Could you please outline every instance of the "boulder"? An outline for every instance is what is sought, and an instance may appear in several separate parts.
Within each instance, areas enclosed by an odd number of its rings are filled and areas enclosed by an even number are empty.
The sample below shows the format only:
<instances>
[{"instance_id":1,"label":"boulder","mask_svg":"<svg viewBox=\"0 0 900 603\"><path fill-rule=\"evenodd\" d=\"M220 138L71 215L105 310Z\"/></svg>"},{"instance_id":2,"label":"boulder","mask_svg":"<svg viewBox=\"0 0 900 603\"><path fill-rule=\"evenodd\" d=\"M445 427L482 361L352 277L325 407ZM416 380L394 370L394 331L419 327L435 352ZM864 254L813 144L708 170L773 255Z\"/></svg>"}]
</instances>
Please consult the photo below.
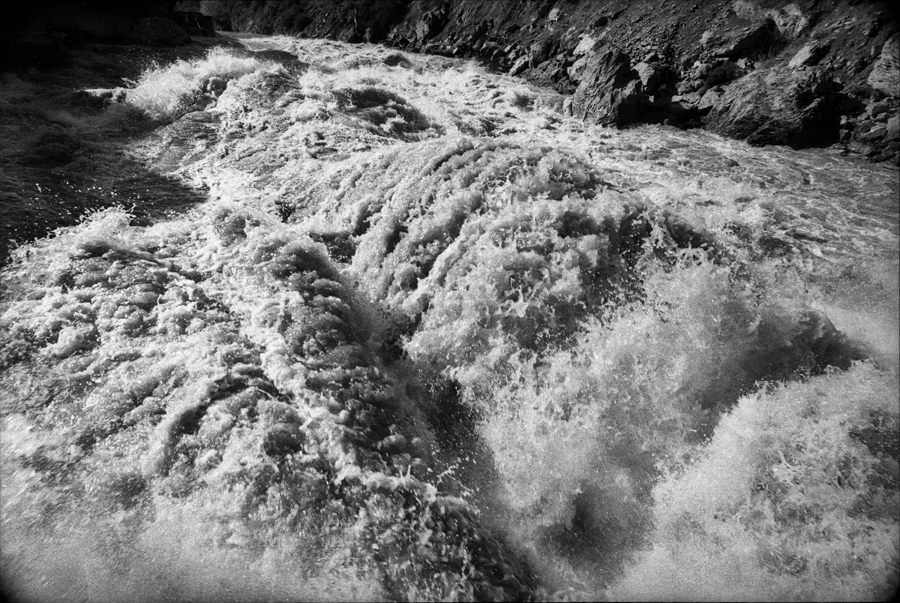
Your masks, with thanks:
<instances>
[{"instance_id":1,"label":"boulder","mask_svg":"<svg viewBox=\"0 0 900 603\"><path fill-rule=\"evenodd\" d=\"M491 30L491 23L487 21L482 21L473 27L470 34L466 38L466 40L469 45L474 45L484 38L487 33Z\"/></svg>"},{"instance_id":2,"label":"boulder","mask_svg":"<svg viewBox=\"0 0 900 603\"><path fill-rule=\"evenodd\" d=\"M736 59L740 57L763 54L767 52L781 40L781 34L775 22L770 16L756 23L741 27L741 23L726 24L724 28L717 31L706 31L701 39L701 45L707 47L711 55L723 58Z\"/></svg>"},{"instance_id":3,"label":"boulder","mask_svg":"<svg viewBox=\"0 0 900 603\"><path fill-rule=\"evenodd\" d=\"M880 101L872 103L867 109L870 114L874 118L879 118L879 116L884 116L891 111L892 103L885 100Z\"/></svg>"},{"instance_id":4,"label":"boulder","mask_svg":"<svg viewBox=\"0 0 900 603\"><path fill-rule=\"evenodd\" d=\"M532 65L537 65L549 59L552 53L553 47L551 40L544 38L533 43L529 48L528 55Z\"/></svg>"},{"instance_id":5,"label":"boulder","mask_svg":"<svg viewBox=\"0 0 900 603\"><path fill-rule=\"evenodd\" d=\"M830 48L830 44L826 42L814 41L804 46L793 56L788 65L793 68L799 68L805 66L815 66L827 54Z\"/></svg>"},{"instance_id":6,"label":"boulder","mask_svg":"<svg viewBox=\"0 0 900 603\"><path fill-rule=\"evenodd\" d=\"M698 127L701 114L697 107L701 96L696 93L691 93L684 95L675 95L667 102L661 101L657 110L658 115L668 114L668 121L664 116L662 123L692 127Z\"/></svg>"},{"instance_id":7,"label":"boulder","mask_svg":"<svg viewBox=\"0 0 900 603\"><path fill-rule=\"evenodd\" d=\"M415 34L417 42L422 43L438 34L442 31L447 20L447 12L442 8L426 12L419 21L415 24Z\"/></svg>"},{"instance_id":8,"label":"boulder","mask_svg":"<svg viewBox=\"0 0 900 603\"><path fill-rule=\"evenodd\" d=\"M638 75L646 94L655 94L660 87L669 83L674 79L671 70L666 66L656 62L649 63L643 61L636 64L634 68Z\"/></svg>"},{"instance_id":9,"label":"boulder","mask_svg":"<svg viewBox=\"0 0 900 603\"><path fill-rule=\"evenodd\" d=\"M795 3L790 3L785 6L767 11L767 13L774 21L780 33L784 36L792 39L797 37L803 33L810 25L810 15L801 8Z\"/></svg>"},{"instance_id":10,"label":"boulder","mask_svg":"<svg viewBox=\"0 0 900 603\"><path fill-rule=\"evenodd\" d=\"M580 38L578 43L571 53L575 56L581 56L593 53L599 42L599 38L596 36L592 36L584 32Z\"/></svg>"},{"instance_id":11,"label":"boulder","mask_svg":"<svg viewBox=\"0 0 900 603\"><path fill-rule=\"evenodd\" d=\"M856 137L860 141L870 143L880 141L885 138L888 131L886 125L878 124L879 125L874 125L864 133Z\"/></svg>"},{"instance_id":12,"label":"boulder","mask_svg":"<svg viewBox=\"0 0 900 603\"><path fill-rule=\"evenodd\" d=\"M842 86L820 72L806 73L783 65L753 72L730 85L716 101L705 121L708 129L722 135L745 140L754 145L779 144L799 148L811 146L826 146L840 140L840 115L848 110L849 98L840 92Z\"/></svg>"},{"instance_id":13,"label":"boulder","mask_svg":"<svg viewBox=\"0 0 900 603\"><path fill-rule=\"evenodd\" d=\"M633 123L638 120L647 103L647 99L637 72L631 68L629 56L616 48L606 45L589 58L580 83L573 97L572 108L575 116L600 124L621 126Z\"/></svg>"},{"instance_id":14,"label":"boulder","mask_svg":"<svg viewBox=\"0 0 900 603\"><path fill-rule=\"evenodd\" d=\"M698 92L687 92L689 93L680 94L673 96L671 101L680 103L684 106L693 106L698 105L702 97Z\"/></svg>"},{"instance_id":15,"label":"boulder","mask_svg":"<svg viewBox=\"0 0 900 603\"><path fill-rule=\"evenodd\" d=\"M889 119L886 124L886 133L885 135L888 140L895 140L900 139L900 116L895 115Z\"/></svg>"},{"instance_id":16,"label":"boulder","mask_svg":"<svg viewBox=\"0 0 900 603\"><path fill-rule=\"evenodd\" d=\"M696 103L697 108L703 113L707 113L709 111L715 106L719 99L724 93L723 89L720 87L715 87L709 89Z\"/></svg>"},{"instance_id":17,"label":"boulder","mask_svg":"<svg viewBox=\"0 0 900 603\"><path fill-rule=\"evenodd\" d=\"M528 56L522 56L517 59L508 72L509 75L514 76L518 75L522 72L527 68L529 64L529 60Z\"/></svg>"},{"instance_id":18,"label":"boulder","mask_svg":"<svg viewBox=\"0 0 900 603\"><path fill-rule=\"evenodd\" d=\"M721 85L735 80L744 75L745 71L738 64L727 59L720 59L710 65L703 78L706 88Z\"/></svg>"},{"instance_id":19,"label":"boulder","mask_svg":"<svg viewBox=\"0 0 900 603\"><path fill-rule=\"evenodd\" d=\"M677 94L682 95L688 94L699 90L704 84L703 80L695 79L684 79L677 82L676 89Z\"/></svg>"},{"instance_id":20,"label":"boulder","mask_svg":"<svg viewBox=\"0 0 900 603\"><path fill-rule=\"evenodd\" d=\"M737 17L754 22L767 18L772 19L782 35L792 39L798 37L810 24L812 15L808 12L810 7L806 8L797 5L805 3L735 1L731 6Z\"/></svg>"},{"instance_id":21,"label":"boulder","mask_svg":"<svg viewBox=\"0 0 900 603\"><path fill-rule=\"evenodd\" d=\"M900 34L894 34L883 46L879 58L875 63L869 76L867 82L871 87L889 96L900 97Z\"/></svg>"},{"instance_id":22,"label":"boulder","mask_svg":"<svg viewBox=\"0 0 900 603\"><path fill-rule=\"evenodd\" d=\"M589 61L589 55L583 55L576 60L572 65L568 67L567 72L569 79L575 82L579 82L582 78L582 75Z\"/></svg>"}]
</instances>

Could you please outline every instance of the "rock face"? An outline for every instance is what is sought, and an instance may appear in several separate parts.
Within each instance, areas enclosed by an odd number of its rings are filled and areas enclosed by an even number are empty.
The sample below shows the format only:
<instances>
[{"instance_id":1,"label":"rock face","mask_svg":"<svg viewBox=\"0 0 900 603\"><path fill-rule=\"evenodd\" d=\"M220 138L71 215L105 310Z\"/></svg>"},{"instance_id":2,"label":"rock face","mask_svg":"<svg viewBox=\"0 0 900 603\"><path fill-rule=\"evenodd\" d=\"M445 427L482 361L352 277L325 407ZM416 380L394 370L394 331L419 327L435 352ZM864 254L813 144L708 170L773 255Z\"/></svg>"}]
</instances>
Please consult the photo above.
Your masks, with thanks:
<instances>
[{"instance_id":1,"label":"rock face","mask_svg":"<svg viewBox=\"0 0 900 603\"><path fill-rule=\"evenodd\" d=\"M701 46L708 48L711 55L716 57L734 59L762 50L768 52L782 43L782 35L774 20L770 16L746 26L744 21L735 14L729 17L724 28L706 31L700 41Z\"/></svg>"},{"instance_id":2,"label":"rock face","mask_svg":"<svg viewBox=\"0 0 900 603\"><path fill-rule=\"evenodd\" d=\"M754 71L729 86L713 105L706 121L707 128L719 134L746 140L753 145L777 144L795 146L823 146L838 142L841 110L847 102L846 96L840 93L841 86L833 80L815 73L805 75L786 66Z\"/></svg>"},{"instance_id":3,"label":"rock face","mask_svg":"<svg viewBox=\"0 0 900 603\"><path fill-rule=\"evenodd\" d=\"M631 68L629 57L617 49L607 46L591 56L587 63L581 82L573 97L572 108L575 115L598 123L621 126L636 122L640 116L645 100L643 93L643 85L638 72Z\"/></svg>"},{"instance_id":4,"label":"rock face","mask_svg":"<svg viewBox=\"0 0 900 603\"><path fill-rule=\"evenodd\" d=\"M878 60L875 64L867 80L868 84L874 89L884 94L895 98L900 96L900 34L896 34L884 44Z\"/></svg>"},{"instance_id":5,"label":"rock face","mask_svg":"<svg viewBox=\"0 0 900 603\"><path fill-rule=\"evenodd\" d=\"M805 66L812 66L817 64L829 52L830 44L814 41L807 44L796 53L793 58L789 61L788 66L792 68L797 68Z\"/></svg>"}]
</instances>

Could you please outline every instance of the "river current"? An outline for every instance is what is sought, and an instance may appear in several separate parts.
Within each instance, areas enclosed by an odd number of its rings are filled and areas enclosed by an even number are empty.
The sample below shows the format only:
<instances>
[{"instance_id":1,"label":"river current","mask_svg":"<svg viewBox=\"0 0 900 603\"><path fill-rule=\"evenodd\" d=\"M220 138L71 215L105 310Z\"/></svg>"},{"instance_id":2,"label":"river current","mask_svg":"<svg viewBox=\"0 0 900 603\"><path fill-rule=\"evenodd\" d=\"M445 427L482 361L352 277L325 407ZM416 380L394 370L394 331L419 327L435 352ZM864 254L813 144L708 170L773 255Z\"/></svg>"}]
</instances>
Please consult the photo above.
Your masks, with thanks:
<instances>
[{"instance_id":1,"label":"river current","mask_svg":"<svg viewBox=\"0 0 900 603\"><path fill-rule=\"evenodd\" d=\"M25 600L158 601L509 599L599 600L867 600L891 597L900 573L900 284L899 172L820 149L758 148L703 132L648 126L619 131L583 123L567 115L565 98L471 63L371 46L283 37L235 36L231 47L152 67L119 89L86 88L81 94L108 102L54 116L56 141L87 139L103 194L50 181L55 197L29 197L27 211L4 206L8 225L20 220L23 232L0 276L0 550L4 588ZM32 84L4 75L3 111L21 107ZM23 189L15 174L32 156L7 148L3 192ZM25 226L46 208L73 218L49 234Z\"/></svg>"}]
</instances>

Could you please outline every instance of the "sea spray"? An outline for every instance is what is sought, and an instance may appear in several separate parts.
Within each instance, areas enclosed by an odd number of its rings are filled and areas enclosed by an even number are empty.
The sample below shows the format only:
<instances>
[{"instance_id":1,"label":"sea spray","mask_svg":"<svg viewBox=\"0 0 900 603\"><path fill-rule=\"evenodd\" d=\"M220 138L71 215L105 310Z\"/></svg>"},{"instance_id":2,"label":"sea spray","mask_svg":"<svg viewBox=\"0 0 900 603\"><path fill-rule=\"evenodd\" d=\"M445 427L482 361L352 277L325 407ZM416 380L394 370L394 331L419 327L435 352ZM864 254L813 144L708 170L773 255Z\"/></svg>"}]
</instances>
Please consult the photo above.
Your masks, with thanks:
<instances>
[{"instance_id":1,"label":"sea spray","mask_svg":"<svg viewBox=\"0 0 900 603\"><path fill-rule=\"evenodd\" d=\"M281 47L312 65L292 70L228 52L147 72L147 84L177 75L164 126L129 147L136 159L210 191L203 204L148 225L115 208L19 248L2 275L2 469L3 573L16 592L32 598L216 600L606 598L868 598L889 595L897 562L897 410L896 285L897 229L891 174L824 155L752 148L712 136L650 127L620 133L582 124L562 114L552 94L442 57L411 57L402 65L383 48L271 37L250 46ZM244 66L208 95L210 68Z\"/></svg>"}]
</instances>

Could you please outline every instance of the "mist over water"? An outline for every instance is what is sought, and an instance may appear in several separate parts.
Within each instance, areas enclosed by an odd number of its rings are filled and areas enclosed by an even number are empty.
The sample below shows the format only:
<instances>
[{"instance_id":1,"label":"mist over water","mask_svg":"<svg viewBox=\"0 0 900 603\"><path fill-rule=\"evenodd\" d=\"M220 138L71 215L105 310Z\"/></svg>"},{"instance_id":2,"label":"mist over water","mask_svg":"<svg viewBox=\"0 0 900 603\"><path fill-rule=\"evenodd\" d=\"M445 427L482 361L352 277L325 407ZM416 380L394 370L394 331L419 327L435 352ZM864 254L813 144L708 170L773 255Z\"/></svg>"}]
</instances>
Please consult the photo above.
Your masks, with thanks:
<instances>
[{"instance_id":1,"label":"mist over water","mask_svg":"<svg viewBox=\"0 0 900 603\"><path fill-rule=\"evenodd\" d=\"M814 150L754 148L702 132L648 126L622 131L587 125L565 115L561 96L463 62L362 45L281 37L241 37L245 49L211 50L208 56L149 68L93 119L132 127L132 138L90 141L112 161L122 152L153 176L142 195L172 210L142 215L140 206L108 207L50 235L18 246L0 277L0 463L3 587L24 600L170 601L471 599L640 600L871 600L891 597L900 573L900 342L900 233L897 171Z\"/></svg>"}]
</instances>

